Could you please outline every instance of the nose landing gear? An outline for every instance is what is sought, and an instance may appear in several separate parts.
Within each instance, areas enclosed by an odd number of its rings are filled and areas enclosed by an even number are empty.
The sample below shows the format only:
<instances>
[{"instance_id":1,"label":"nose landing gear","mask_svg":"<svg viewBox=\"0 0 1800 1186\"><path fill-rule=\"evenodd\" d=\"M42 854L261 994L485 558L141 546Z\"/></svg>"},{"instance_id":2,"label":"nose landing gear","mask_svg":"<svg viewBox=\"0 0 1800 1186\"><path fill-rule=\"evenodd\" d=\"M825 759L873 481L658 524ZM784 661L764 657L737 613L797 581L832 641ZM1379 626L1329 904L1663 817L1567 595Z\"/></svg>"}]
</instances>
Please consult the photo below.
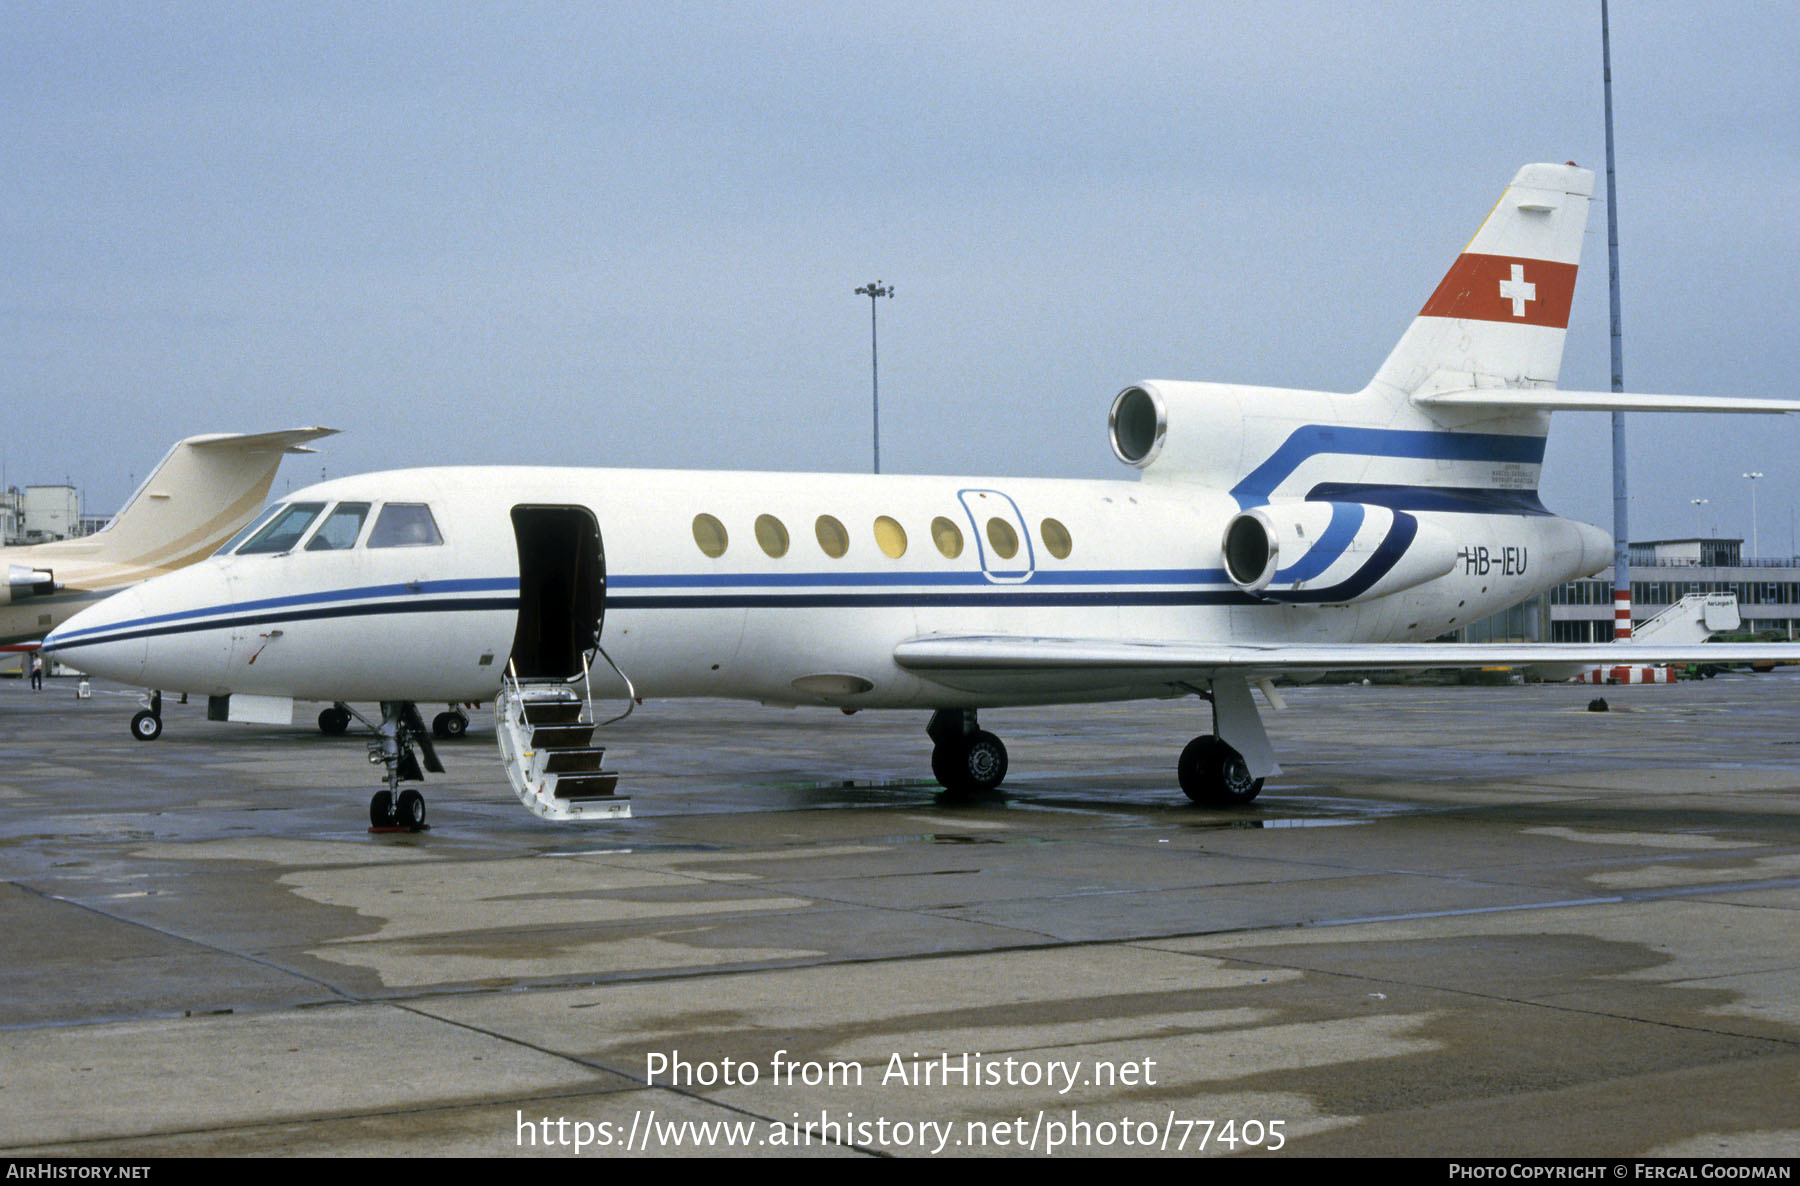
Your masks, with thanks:
<instances>
[{"instance_id":1,"label":"nose landing gear","mask_svg":"<svg viewBox=\"0 0 1800 1186\"><path fill-rule=\"evenodd\" d=\"M386 768L386 788L375 793L370 802L371 830L402 830L417 832L426 829L426 810L423 795L414 788L400 789L400 782L423 782L424 772L444 773L431 741L431 736L414 702L382 702L383 719L377 730L378 738L369 745L369 762Z\"/></svg>"}]
</instances>

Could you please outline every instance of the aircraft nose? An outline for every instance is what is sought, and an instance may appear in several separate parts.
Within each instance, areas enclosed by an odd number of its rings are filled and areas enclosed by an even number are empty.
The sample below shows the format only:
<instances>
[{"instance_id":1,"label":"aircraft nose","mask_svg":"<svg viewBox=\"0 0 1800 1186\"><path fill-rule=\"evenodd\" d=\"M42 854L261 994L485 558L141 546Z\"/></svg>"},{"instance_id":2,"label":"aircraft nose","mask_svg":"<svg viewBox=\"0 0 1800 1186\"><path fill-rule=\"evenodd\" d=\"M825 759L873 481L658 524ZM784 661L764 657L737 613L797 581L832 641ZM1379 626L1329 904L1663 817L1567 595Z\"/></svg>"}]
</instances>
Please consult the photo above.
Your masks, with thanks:
<instances>
[{"instance_id":1,"label":"aircraft nose","mask_svg":"<svg viewBox=\"0 0 1800 1186\"><path fill-rule=\"evenodd\" d=\"M142 684L147 640L132 629L132 623L144 617L143 603L138 589L130 589L111 596L79 612L52 631L42 643L42 652L62 663L88 674L132 684Z\"/></svg>"}]
</instances>

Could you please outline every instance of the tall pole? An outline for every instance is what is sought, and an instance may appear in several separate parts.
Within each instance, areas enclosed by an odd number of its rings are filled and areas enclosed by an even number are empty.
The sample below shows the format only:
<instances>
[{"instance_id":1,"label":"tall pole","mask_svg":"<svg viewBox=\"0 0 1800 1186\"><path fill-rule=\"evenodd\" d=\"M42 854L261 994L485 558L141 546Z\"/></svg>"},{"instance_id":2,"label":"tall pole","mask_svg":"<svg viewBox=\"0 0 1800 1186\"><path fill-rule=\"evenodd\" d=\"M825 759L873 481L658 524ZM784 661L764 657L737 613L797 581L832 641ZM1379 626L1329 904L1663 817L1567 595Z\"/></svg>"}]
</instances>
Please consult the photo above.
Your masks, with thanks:
<instances>
[{"instance_id":1,"label":"tall pole","mask_svg":"<svg viewBox=\"0 0 1800 1186\"><path fill-rule=\"evenodd\" d=\"M1608 234L1612 392L1624 392L1623 377L1617 216L1609 23L1607 0L1601 0L1602 14L1603 66ZM1630 640L1632 627L1625 418L1621 411L1611 413L1613 468L1614 533L1615 541L1614 583L1615 640Z\"/></svg>"},{"instance_id":2,"label":"tall pole","mask_svg":"<svg viewBox=\"0 0 1800 1186\"><path fill-rule=\"evenodd\" d=\"M1752 498L1752 521L1753 529L1751 558L1760 557L1760 551L1757 518L1756 481L1766 476L1761 472L1747 472L1742 474L1743 478L1750 481Z\"/></svg>"},{"instance_id":3,"label":"tall pole","mask_svg":"<svg viewBox=\"0 0 1800 1186\"><path fill-rule=\"evenodd\" d=\"M877 281L854 290L856 294L869 296L871 304L872 413L873 437L873 473L880 474L879 452L879 421L878 364L876 304L877 298L894 296L894 288Z\"/></svg>"}]
</instances>

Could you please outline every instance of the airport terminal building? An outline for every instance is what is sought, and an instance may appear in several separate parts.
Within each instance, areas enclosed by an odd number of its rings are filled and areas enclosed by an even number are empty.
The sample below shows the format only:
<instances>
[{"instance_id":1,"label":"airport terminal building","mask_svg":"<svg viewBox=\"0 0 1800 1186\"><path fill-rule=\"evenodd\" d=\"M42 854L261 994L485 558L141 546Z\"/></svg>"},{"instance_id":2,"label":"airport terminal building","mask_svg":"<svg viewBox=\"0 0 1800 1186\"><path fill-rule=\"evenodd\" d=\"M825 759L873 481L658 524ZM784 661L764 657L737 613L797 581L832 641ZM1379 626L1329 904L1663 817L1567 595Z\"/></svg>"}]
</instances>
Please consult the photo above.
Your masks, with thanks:
<instances>
[{"instance_id":1,"label":"airport terminal building","mask_svg":"<svg viewBox=\"0 0 1800 1186\"><path fill-rule=\"evenodd\" d=\"M1727 592L1736 594L1745 631L1777 631L1787 638L1800 638L1800 557L1743 557L1743 540L1693 538L1636 542L1630 545L1633 617L1639 624L1691 593ZM1469 642L1516 640L1580 643L1609 641L1613 625L1612 594L1613 571L1610 566L1597 575L1563 584L1540 597L1470 626L1463 636Z\"/></svg>"}]
</instances>

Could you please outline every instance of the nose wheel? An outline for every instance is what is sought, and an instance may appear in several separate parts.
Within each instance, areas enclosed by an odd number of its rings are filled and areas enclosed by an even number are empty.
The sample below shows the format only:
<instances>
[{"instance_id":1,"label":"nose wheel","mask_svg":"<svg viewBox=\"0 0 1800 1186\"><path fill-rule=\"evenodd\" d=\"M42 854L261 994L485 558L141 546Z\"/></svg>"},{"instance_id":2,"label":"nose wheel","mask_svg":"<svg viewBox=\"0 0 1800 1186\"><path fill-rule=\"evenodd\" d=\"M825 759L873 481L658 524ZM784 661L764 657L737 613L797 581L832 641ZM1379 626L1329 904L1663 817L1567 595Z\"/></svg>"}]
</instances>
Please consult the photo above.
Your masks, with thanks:
<instances>
[{"instance_id":1,"label":"nose wheel","mask_svg":"<svg viewBox=\"0 0 1800 1186\"><path fill-rule=\"evenodd\" d=\"M400 789L400 782L422 782L425 770L441 774L444 769L432 746L430 736L415 704L411 702L382 702L383 720L378 729L378 739L369 747L369 761L385 767L387 787L375 793L370 802L370 821L372 830L404 830L415 832L426 830L426 808L423 795L413 788Z\"/></svg>"}]
</instances>

